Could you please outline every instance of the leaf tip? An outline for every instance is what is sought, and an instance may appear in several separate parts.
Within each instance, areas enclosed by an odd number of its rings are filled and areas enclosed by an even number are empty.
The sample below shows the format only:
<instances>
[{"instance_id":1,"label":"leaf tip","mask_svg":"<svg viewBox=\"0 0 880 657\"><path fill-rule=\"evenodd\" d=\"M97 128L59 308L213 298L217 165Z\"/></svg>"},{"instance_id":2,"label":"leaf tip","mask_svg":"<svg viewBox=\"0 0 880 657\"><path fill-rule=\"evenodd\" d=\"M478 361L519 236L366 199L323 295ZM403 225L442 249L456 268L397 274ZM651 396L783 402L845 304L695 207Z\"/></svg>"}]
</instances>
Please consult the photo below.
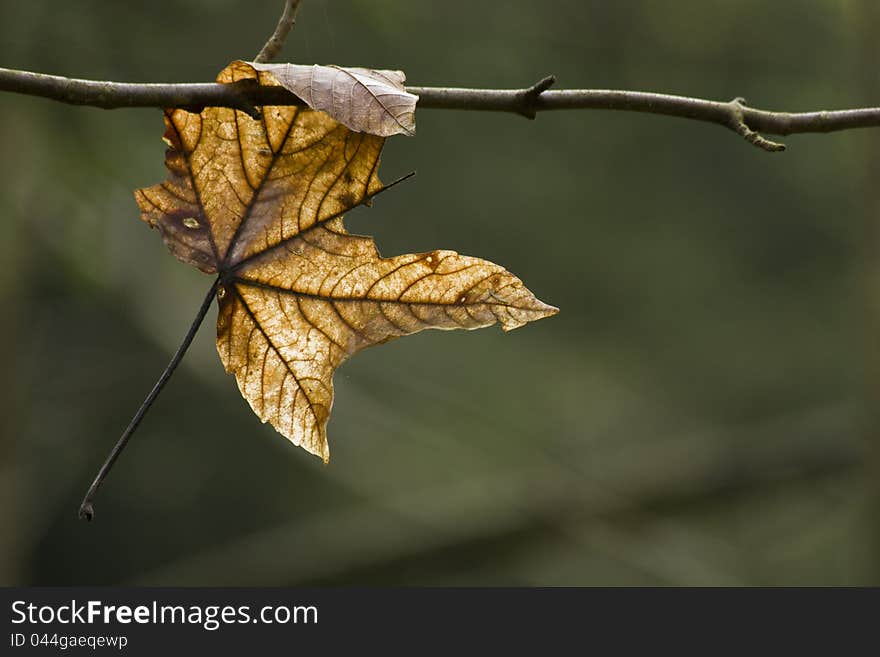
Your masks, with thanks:
<instances>
[{"instance_id":1,"label":"leaf tip","mask_svg":"<svg viewBox=\"0 0 880 657\"><path fill-rule=\"evenodd\" d=\"M508 332L521 327L533 321L553 316L559 312L559 308L546 304L533 296L527 303L519 306L512 312L507 313L507 316L501 319L501 327L504 332Z\"/></svg>"}]
</instances>

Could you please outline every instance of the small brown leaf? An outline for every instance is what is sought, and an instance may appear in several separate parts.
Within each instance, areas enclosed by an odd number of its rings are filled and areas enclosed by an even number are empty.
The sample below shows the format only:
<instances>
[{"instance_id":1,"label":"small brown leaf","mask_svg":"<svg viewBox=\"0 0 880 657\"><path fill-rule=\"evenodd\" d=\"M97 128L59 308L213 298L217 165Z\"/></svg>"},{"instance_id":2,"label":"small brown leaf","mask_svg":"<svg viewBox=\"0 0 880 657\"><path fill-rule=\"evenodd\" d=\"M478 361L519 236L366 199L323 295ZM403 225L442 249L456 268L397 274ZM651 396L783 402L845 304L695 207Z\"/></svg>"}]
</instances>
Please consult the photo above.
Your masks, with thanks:
<instances>
[{"instance_id":1,"label":"small brown leaf","mask_svg":"<svg viewBox=\"0 0 880 657\"><path fill-rule=\"evenodd\" d=\"M350 130L320 111L294 107L263 107L261 121L229 108L208 108L197 115L178 109L165 112L168 178L164 183L134 192L144 220L159 229L166 244L179 259L220 277L217 343L220 358L257 415L295 443L328 461L326 426L333 400L332 374L341 363L361 349L425 329L479 328L499 322L505 331L556 313L557 309L538 301L519 279L496 264L444 250L382 259L372 239L346 233L342 213L367 202L384 188L376 175L383 138ZM243 62L233 62L218 77L220 83L265 76Z\"/></svg>"},{"instance_id":2,"label":"small brown leaf","mask_svg":"<svg viewBox=\"0 0 880 657\"><path fill-rule=\"evenodd\" d=\"M324 111L337 121L357 132L365 132L384 137L400 134L415 135L415 107L419 97L406 91L404 87L405 77L403 71L377 70L354 67L350 68L334 66L257 63L248 63L259 71L268 72L279 83L309 105L312 109Z\"/></svg>"}]
</instances>

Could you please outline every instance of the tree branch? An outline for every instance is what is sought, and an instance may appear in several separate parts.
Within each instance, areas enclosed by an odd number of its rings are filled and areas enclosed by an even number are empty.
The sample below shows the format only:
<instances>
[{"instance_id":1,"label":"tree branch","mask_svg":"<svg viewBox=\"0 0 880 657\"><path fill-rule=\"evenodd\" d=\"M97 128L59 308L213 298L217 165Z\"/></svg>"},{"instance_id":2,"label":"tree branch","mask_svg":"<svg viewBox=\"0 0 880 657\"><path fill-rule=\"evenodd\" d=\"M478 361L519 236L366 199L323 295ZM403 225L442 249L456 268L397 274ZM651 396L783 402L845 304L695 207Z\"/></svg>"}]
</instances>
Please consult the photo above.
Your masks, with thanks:
<instances>
[{"instance_id":1,"label":"tree branch","mask_svg":"<svg viewBox=\"0 0 880 657\"><path fill-rule=\"evenodd\" d=\"M548 77L525 89L481 89L426 87L407 87L407 91L419 95L418 108L508 112L534 119L537 112L568 109L604 109L656 114L718 124L735 132L754 145L769 151L783 150L784 146L765 139L759 133L786 135L798 133L826 133L859 128L880 127L880 107L793 113L762 110L746 106L742 98L724 102L672 95L636 91L591 89L573 90L547 90L554 78ZM179 107L197 112L206 106L230 107L255 115L257 107L265 105L305 105L302 101L282 87L256 85L248 81L229 84L208 83L158 84L125 83L76 79L0 68L0 90L47 98L66 103L110 109L128 107Z\"/></svg>"},{"instance_id":2,"label":"tree branch","mask_svg":"<svg viewBox=\"0 0 880 657\"><path fill-rule=\"evenodd\" d=\"M287 35L295 24L296 20L296 16L301 0L285 0L283 11L274 32L269 38L253 61L262 63L269 62L276 58L282 48Z\"/></svg>"}]
</instances>

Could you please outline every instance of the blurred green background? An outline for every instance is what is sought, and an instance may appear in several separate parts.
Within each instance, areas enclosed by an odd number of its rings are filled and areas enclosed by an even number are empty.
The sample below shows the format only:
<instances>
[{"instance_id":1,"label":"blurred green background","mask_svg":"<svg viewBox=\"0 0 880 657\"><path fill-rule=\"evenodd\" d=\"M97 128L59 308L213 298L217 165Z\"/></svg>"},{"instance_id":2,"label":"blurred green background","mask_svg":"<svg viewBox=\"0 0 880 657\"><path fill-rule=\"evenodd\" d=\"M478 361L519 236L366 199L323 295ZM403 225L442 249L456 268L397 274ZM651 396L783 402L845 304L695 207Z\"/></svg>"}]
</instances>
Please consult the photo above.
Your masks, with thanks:
<instances>
[{"instance_id":1,"label":"blurred green background","mask_svg":"<svg viewBox=\"0 0 880 657\"><path fill-rule=\"evenodd\" d=\"M383 255L447 248L502 263L561 314L513 332L425 332L360 354L338 372L330 436L334 460L326 467L257 420L216 358L212 310L192 349L101 491L92 525L77 521L76 508L97 467L174 351L211 280L175 260L139 218L131 190L164 179L161 112L149 109L103 111L3 93L0 97L0 296L2 300L0 406L0 581L4 584L491 585L880 584L880 434L876 418L880 191L880 130L788 137L784 154L767 154L717 126L644 115L590 111L544 113L534 123L508 115L422 110L416 138L390 139L381 168L386 182L415 168L417 177L347 217L350 230L375 235ZM880 105L878 10L875 0L688 0L449 2L305 0L282 60L404 69L413 85L521 87L554 72L560 88L631 88L724 100L743 95L755 106L793 111ZM274 26L282 0L157 0L149 5L95 0L70 3L0 1L0 65L61 75L129 81L209 81L231 58L252 58Z\"/></svg>"}]
</instances>

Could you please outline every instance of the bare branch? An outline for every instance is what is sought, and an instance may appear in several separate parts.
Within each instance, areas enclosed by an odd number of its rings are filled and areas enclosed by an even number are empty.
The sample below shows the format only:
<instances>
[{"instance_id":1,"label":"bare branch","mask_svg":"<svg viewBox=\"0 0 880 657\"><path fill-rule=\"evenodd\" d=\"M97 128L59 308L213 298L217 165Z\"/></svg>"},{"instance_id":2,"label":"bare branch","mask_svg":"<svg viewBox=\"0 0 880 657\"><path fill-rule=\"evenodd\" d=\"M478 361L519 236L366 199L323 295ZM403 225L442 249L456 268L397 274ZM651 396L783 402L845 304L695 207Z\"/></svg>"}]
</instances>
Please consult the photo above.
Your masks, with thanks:
<instances>
[{"instance_id":1,"label":"bare branch","mask_svg":"<svg viewBox=\"0 0 880 657\"><path fill-rule=\"evenodd\" d=\"M275 94L256 94L259 87L247 81L225 85L216 83L189 83L175 84L153 83L126 83L78 79L0 68L0 90L47 98L70 104L110 109L138 107L178 107L198 112L206 106L222 106L242 110L252 115L256 112L252 97L259 95L264 103L305 105L281 87L265 87L266 92L274 88Z\"/></svg>"},{"instance_id":2,"label":"bare branch","mask_svg":"<svg viewBox=\"0 0 880 657\"><path fill-rule=\"evenodd\" d=\"M274 31L253 61L262 63L269 62L275 59L282 49L285 40L288 34L296 22L296 16L301 0L285 0L285 2L282 14Z\"/></svg>"},{"instance_id":3,"label":"bare branch","mask_svg":"<svg viewBox=\"0 0 880 657\"><path fill-rule=\"evenodd\" d=\"M407 91L419 95L418 108L510 112L530 118L543 111L570 109L602 109L657 114L717 124L735 132L752 144L768 151L782 151L783 145L767 140L758 133L785 135L800 133L826 133L859 128L880 127L880 107L794 113L767 111L746 106L741 99L725 102L673 95L623 90L547 90L554 78L548 77L525 89L486 89L419 87L407 87ZM125 83L77 79L0 68L0 90L48 98L62 102L110 109L128 107L177 107L197 111L206 106L232 107L257 116L257 108L264 105L305 105L302 101L282 87L256 85L248 81L229 84L204 83L162 84Z\"/></svg>"},{"instance_id":4,"label":"bare branch","mask_svg":"<svg viewBox=\"0 0 880 657\"><path fill-rule=\"evenodd\" d=\"M411 87L406 90L420 96L418 108L511 112L532 118L536 112L569 109L601 109L656 114L718 124L735 132L754 145L771 152L784 150L784 145L766 140L757 131L778 135L802 133L827 133L858 128L880 127L880 107L794 113L770 111L747 107L742 99L724 102L688 97L639 91L592 89L544 91L527 104L525 95L529 90Z\"/></svg>"}]
</instances>

